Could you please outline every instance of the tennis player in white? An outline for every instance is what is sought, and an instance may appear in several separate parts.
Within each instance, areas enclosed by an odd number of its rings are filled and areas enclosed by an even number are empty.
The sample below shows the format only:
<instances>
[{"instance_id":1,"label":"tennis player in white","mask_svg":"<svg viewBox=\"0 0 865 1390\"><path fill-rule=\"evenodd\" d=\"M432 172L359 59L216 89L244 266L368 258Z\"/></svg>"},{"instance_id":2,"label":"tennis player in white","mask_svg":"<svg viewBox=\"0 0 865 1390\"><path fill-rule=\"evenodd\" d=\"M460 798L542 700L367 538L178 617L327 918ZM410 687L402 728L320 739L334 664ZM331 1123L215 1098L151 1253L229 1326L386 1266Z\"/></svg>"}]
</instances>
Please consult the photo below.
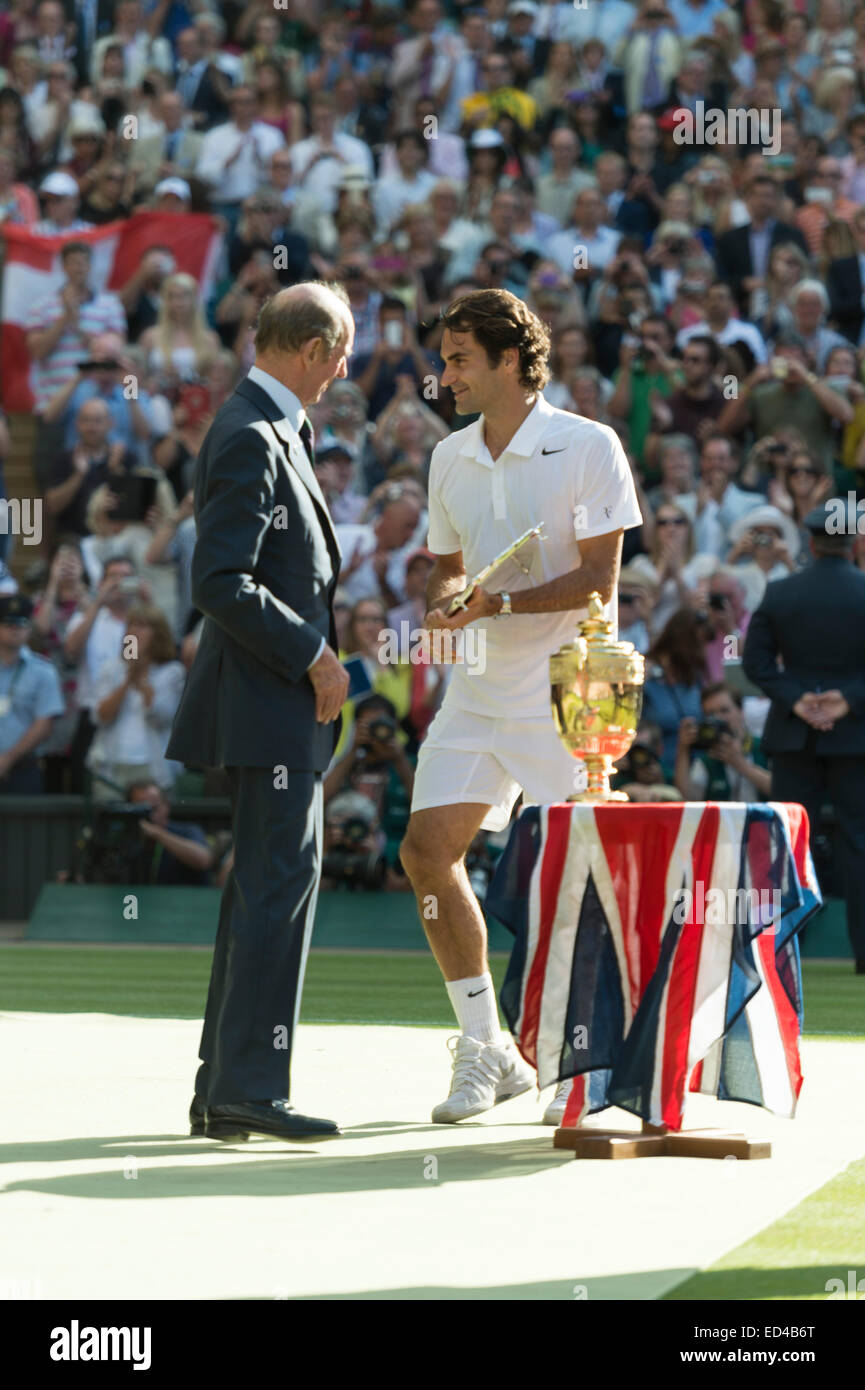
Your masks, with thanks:
<instances>
[{"instance_id":1,"label":"tennis player in white","mask_svg":"<svg viewBox=\"0 0 865 1390\"><path fill-rule=\"evenodd\" d=\"M548 656L575 635L591 592L598 590L614 623L623 531L642 522L628 460L612 429L548 405L543 396L551 340L545 326L519 298L504 290L478 290L455 300L444 316L442 385L452 389L459 414L480 413L481 418L435 446L429 474L429 548L438 557L428 585L426 628L455 630L473 622L484 631L483 663L455 665L445 699L419 752L409 826L400 853L418 901L423 926L444 979L462 1033L454 1042L450 1095L432 1111L433 1122L454 1122L480 1113L534 1086L537 1078L501 1028L488 964L485 920L467 877L464 856L479 829L504 829L520 790L530 802L561 802L574 792L583 766L568 755L556 735L550 709ZM444 611L473 575L533 525L544 522L546 540L532 540L492 578L496 593L477 586L465 609L448 618ZM560 1085L543 1121L559 1123L570 1082Z\"/></svg>"}]
</instances>

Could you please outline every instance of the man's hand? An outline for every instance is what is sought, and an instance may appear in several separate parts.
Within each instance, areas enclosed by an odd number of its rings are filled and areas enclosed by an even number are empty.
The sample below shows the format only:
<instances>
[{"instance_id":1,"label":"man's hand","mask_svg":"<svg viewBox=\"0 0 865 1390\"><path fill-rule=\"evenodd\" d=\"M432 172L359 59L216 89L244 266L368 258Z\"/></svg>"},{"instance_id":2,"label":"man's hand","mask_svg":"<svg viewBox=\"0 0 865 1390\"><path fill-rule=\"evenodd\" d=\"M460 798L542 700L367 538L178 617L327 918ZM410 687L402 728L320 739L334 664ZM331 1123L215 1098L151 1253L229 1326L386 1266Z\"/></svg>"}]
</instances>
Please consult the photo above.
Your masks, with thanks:
<instances>
[{"instance_id":1,"label":"man's hand","mask_svg":"<svg viewBox=\"0 0 865 1390\"><path fill-rule=\"evenodd\" d=\"M308 674L315 690L316 702L316 719L324 725L336 720L347 697L349 686L349 676L330 646L325 646L320 656L309 669Z\"/></svg>"},{"instance_id":2,"label":"man's hand","mask_svg":"<svg viewBox=\"0 0 865 1390\"><path fill-rule=\"evenodd\" d=\"M694 744L698 736L698 725L696 719L689 717L684 717L680 723L678 733L678 746L681 748L689 748Z\"/></svg>"},{"instance_id":3,"label":"man's hand","mask_svg":"<svg viewBox=\"0 0 865 1390\"><path fill-rule=\"evenodd\" d=\"M828 732L834 727L834 723L849 714L849 704L838 689L822 693L806 692L793 706L794 713L810 726L821 732Z\"/></svg>"},{"instance_id":4,"label":"man's hand","mask_svg":"<svg viewBox=\"0 0 865 1390\"><path fill-rule=\"evenodd\" d=\"M502 602L499 594L491 594L478 584L474 589L466 606L449 617L442 609L433 609L427 613L423 625L429 632L441 629L453 631L463 628L476 619L493 616L500 611Z\"/></svg>"},{"instance_id":5,"label":"man's hand","mask_svg":"<svg viewBox=\"0 0 865 1390\"><path fill-rule=\"evenodd\" d=\"M730 734L721 733L711 751L711 756L736 770L741 772L746 761L741 739Z\"/></svg>"}]
</instances>

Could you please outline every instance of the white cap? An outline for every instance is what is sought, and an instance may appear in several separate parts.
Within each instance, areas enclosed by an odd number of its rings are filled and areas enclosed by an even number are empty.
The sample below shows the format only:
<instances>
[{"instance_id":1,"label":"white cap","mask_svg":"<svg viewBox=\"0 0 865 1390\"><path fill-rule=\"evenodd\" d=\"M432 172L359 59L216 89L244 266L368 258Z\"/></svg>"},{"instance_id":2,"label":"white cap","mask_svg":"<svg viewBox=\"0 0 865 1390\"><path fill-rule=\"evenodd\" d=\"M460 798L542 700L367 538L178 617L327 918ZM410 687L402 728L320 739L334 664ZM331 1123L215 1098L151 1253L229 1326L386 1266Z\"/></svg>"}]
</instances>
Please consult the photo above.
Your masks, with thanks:
<instances>
[{"instance_id":1,"label":"white cap","mask_svg":"<svg viewBox=\"0 0 865 1390\"><path fill-rule=\"evenodd\" d=\"M539 6L531 0L512 0L512 3L508 5L507 12L510 15L526 14L536 18L539 12Z\"/></svg>"},{"instance_id":2,"label":"white cap","mask_svg":"<svg viewBox=\"0 0 865 1390\"><path fill-rule=\"evenodd\" d=\"M57 196L78 196L80 191L77 181L68 173L61 171L54 171L46 176L42 181L39 187L39 191L44 194L51 194Z\"/></svg>"},{"instance_id":3,"label":"white cap","mask_svg":"<svg viewBox=\"0 0 865 1390\"><path fill-rule=\"evenodd\" d=\"M192 199L189 185L185 180L175 177L169 177L159 182L154 189L155 196L162 196L168 194L172 194L184 201L188 202Z\"/></svg>"},{"instance_id":4,"label":"white cap","mask_svg":"<svg viewBox=\"0 0 865 1390\"><path fill-rule=\"evenodd\" d=\"M472 149L485 149L502 147L506 141L498 130L491 128L482 128L474 132L470 138L469 144Z\"/></svg>"},{"instance_id":5,"label":"white cap","mask_svg":"<svg viewBox=\"0 0 865 1390\"><path fill-rule=\"evenodd\" d=\"M106 133L106 127L98 112L89 113L85 112L74 118L69 126L68 133L69 138L73 139L80 135L100 137Z\"/></svg>"}]
</instances>

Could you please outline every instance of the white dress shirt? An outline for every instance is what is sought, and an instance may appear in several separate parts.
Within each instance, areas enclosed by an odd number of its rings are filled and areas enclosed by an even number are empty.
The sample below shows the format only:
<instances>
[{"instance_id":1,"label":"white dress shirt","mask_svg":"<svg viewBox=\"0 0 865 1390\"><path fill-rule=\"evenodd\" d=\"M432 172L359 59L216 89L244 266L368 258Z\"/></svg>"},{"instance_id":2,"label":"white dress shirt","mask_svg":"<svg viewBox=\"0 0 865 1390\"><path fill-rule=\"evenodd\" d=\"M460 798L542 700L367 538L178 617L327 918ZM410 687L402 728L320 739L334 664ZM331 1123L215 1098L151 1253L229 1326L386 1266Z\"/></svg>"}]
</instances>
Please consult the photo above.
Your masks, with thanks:
<instances>
[{"instance_id":1,"label":"white dress shirt","mask_svg":"<svg viewBox=\"0 0 865 1390\"><path fill-rule=\"evenodd\" d=\"M233 121L215 127L204 136L201 152L196 167L196 176L212 186L212 195L218 202L233 203L242 201L268 182L270 158L276 150L285 147L284 136L273 127L259 121L254 121L248 131L242 132ZM229 167L228 162L241 144L243 150Z\"/></svg>"},{"instance_id":2,"label":"white dress shirt","mask_svg":"<svg viewBox=\"0 0 865 1390\"><path fill-rule=\"evenodd\" d=\"M370 149L364 142L343 132L335 132L333 139L333 144L340 158L329 155L317 159L321 149L320 136L311 136L293 145L291 149L291 163L296 182L319 202L324 212L333 213L336 209L339 184L346 167L360 167L371 183L375 178L375 169Z\"/></svg>"},{"instance_id":3,"label":"white dress shirt","mask_svg":"<svg viewBox=\"0 0 865 1390\"><path fill-rule=\"evenodd\" d=\"M306 418L306 412L301 402L293 392L277 379L257 366L252 366L247 374L248 380L257 385L268 394L297 433ZM318 660L327 644L323 637L315 655L307 670Z\"/></svg>"}]
</instances>

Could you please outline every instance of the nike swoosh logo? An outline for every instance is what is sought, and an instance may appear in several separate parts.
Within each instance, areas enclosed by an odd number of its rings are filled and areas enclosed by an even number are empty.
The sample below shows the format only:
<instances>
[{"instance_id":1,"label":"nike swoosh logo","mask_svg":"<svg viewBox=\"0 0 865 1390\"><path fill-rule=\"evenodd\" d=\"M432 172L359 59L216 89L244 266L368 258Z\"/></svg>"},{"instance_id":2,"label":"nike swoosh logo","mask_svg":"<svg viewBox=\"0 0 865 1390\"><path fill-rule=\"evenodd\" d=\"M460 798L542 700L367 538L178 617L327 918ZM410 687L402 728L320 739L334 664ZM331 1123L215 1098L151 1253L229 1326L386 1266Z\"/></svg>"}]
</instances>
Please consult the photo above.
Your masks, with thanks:
<instances>
[{"instance_id":1,"label":"nike swoosh logo","mask_svg":"<svg viewBox=\"0 0 865 1390\"><path fill-rule=\"evenodd\" d=\"M565 451L565 447L559 449L553 450L547 450L546 448L542 448L541 453L546 456L546 455L555 454Z\"/></svg>"},{"instance_id":2,"label":"nike swoosh logo","mask_svg":"<svg viewBox=\"0 0 865 1390\"><path fill-rule=\"evenodd\" d=\"M487 991L488 987L484 987L482 990L473 992L468 992L468 997L471 998L476 997L481 994Z\"/></svg>"}]
</instances>

